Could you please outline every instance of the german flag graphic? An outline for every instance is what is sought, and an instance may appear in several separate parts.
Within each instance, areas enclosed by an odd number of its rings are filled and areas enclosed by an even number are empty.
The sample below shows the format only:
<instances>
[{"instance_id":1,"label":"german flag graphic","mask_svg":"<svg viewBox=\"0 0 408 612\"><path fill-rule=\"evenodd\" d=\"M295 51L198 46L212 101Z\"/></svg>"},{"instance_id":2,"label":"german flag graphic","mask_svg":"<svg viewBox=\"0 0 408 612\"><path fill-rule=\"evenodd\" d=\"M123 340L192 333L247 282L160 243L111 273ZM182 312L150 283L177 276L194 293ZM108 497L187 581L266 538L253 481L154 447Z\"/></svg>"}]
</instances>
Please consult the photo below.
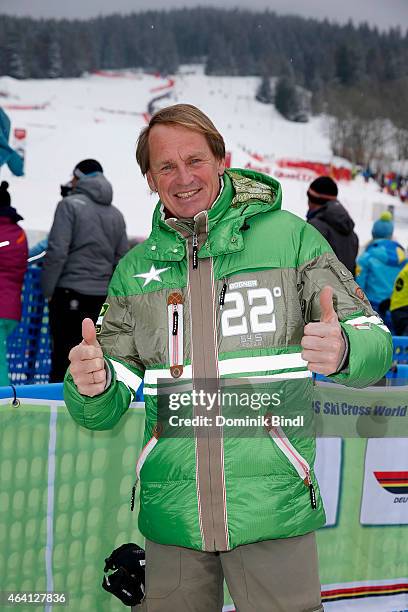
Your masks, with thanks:
<instances>
[{"instance_id":1,"label":"german flag graphic","mask_svg":"<svg viewBox=\"0 0 408 612\"><path fill-rule=\"evenodd\" d=\"M402 581L401 583L377 584L374 583L370 584L350 586L340 586L337 588L323 587L321 593L323 602L358 599L364 598L399 595L408 593L408 581Z\"/></svg>"},{"instance_id":2,"label":"german flag graphic","mask_svg":"<svg viewBox=\"0 0 408 612\"><path fill-rule=\"evenodd\" d=\"M402 495L408 493L408 471L375 471L374 475L380 486L384 488L388 492L393 494Z\"/></svg>"}]
</instances>

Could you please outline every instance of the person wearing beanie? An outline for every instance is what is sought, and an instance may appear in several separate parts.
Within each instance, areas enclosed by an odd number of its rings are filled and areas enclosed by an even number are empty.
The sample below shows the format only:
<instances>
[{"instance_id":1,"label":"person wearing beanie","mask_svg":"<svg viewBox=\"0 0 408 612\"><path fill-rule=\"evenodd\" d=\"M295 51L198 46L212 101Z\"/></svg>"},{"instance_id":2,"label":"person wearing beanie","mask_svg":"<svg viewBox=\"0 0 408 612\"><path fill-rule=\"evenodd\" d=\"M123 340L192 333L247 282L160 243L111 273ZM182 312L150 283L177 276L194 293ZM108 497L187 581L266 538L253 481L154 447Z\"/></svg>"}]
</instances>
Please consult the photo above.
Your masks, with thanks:
<instances>
[{"instance_id":1,"label":"person wearing beanie","mask_svg":"<svg viewBox=\"0 0 408 612\"><path fill-rule=\"evenodd\" d=\"M11 199L8 190L9 184L4 180L0 186L0 291L1 295L0 304L0 386L5 386L9 384L9 378L7 360L7 338L16 326L21 317L21 294L24 277L27 267L28 248L25 232L17 223L23 219L11 205Z\"/></svg>"},{"instance_id":2,"label":"person wearing beanie","mask_svg":"<svg viewBox=\"0 0 408 612\"><path fill-rule=\"evenodd\" d=\"M394 231L394 227L393 218L391 212L387 211L380 215L379 219L374 222L372 229L372 235L373 239L391 239Z\"/></svg>"},{"instance_id":3,"label":"person wearing beanie","mask_svg":"<svg viewBox=\"0 0 408 612\"><path fill-rule=\"evenodd\" d=\"M384 317L389 305L389 301L392 293L395 280L405 263L405 252L402 246L392 238L394 227L392 214L386 210L374 223L372 229L372 239L358 259L356 280L367 296L374 310Z\"/></svg>"},{"instance_id":4,"label":"person wearing beanie","mask_svg":"<svg viewBox=\"0 0 408 612\"><path fill-rule=\"evenodd\" d=\"M50 378L51 382L62 382L69 363L68 358L69 351L81 338L81 322L84 316L96 321L104 300L113 271L119 260L128 251L128 245L124 218L121 212L112 205L113 193L112 186L103 173L103 166L96 159L84 159L74 167L70 183L61 191L66 194L57 205L53 222L48 238L48 248L44 260L42 274L42 287L44 295L49 300L50 322L52 341L52 365Z\"/></svg>"},{"instance_id":5,"label":"person wearing beanie","mask_svg":"<svg viewBox=\"0 0 408 612\"><path fill-rule=\"evenodd\" d=\"M348 269L354 276L355 272L355 266L358 249L358 238L354 231L354 223L349 214L343 206L337 201L338 191L338 187L334 180L328 176L320 176L311 183L307 191L308 203L307 221L317 229L326 239L332 248L338 258Z\"/></svg>"}]
</instances>

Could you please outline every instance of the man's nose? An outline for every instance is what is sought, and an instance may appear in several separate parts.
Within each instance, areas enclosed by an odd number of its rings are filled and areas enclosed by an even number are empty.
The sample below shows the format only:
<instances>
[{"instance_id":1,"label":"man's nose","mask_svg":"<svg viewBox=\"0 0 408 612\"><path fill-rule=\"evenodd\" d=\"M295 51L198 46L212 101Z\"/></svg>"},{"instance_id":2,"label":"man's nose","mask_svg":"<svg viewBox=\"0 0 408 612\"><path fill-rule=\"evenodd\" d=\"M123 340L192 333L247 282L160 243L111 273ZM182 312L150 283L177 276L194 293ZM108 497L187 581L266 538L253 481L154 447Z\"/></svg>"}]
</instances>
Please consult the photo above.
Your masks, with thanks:
<instances>
[{"instance_id":1,"label":"man's nose","mask_svg":"<svg viewBox=\"0 0 408 612\"><path fill-rule=\"evenodd\" d=\"M184 185L188 185L192 180L192 173L190 167L186 164L179 164L177 167L177 178L180 183Z\"/></svg>"}]
</instances>

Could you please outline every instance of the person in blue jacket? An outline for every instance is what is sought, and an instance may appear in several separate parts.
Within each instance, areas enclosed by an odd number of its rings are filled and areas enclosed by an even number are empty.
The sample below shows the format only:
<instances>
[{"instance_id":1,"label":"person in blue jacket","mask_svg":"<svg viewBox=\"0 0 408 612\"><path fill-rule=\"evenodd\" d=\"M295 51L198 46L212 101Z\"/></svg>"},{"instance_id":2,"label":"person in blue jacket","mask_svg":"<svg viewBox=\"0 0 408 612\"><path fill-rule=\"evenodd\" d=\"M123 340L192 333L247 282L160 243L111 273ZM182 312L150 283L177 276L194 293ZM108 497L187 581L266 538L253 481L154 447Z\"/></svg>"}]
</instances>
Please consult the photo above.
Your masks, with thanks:
<instances>
[{"instance_id":1,"label":"person in blue jacket","mask_svg":"<svg viewBox=\"0 0 408 612\"><path fill-rule=\"evenodd\" d=\"M365 292L374 309L384 316L389 304L395 280L400 270L406 262L404 249L399 243L392 239L394 229L393 218L389 211L383 213L377 221L373 224L372 233L373 238L357 261L357 270L356 281Z\"/></svg>"}]
</instances>

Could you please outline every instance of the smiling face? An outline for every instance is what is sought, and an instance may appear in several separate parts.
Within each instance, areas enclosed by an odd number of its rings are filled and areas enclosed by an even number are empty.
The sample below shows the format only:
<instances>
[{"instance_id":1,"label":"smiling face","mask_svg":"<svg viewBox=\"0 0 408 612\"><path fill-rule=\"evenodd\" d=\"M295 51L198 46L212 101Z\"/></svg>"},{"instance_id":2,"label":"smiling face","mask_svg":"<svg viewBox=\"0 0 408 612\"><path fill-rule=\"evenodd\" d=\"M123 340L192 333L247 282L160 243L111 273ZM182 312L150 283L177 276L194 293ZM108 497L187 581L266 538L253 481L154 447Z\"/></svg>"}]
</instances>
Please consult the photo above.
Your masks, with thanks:
<instances>
[{"instance_id":1,"label":"smiling face","mask_svg":"<svg viewBox=\"0 0 408 612\"><path fill-rule=\"evenodd\" d=\"M151 189L158 192L161 200L170 213L178 218L192 218L201 211L209 209L217 197L220 186L219 178L225 170L225 160L216 158L212 152L205 137L202 133L177 125L159 124L152 127L149 136L149 169L147 173L147 179Z\"/></svg>"}]
</instances>

